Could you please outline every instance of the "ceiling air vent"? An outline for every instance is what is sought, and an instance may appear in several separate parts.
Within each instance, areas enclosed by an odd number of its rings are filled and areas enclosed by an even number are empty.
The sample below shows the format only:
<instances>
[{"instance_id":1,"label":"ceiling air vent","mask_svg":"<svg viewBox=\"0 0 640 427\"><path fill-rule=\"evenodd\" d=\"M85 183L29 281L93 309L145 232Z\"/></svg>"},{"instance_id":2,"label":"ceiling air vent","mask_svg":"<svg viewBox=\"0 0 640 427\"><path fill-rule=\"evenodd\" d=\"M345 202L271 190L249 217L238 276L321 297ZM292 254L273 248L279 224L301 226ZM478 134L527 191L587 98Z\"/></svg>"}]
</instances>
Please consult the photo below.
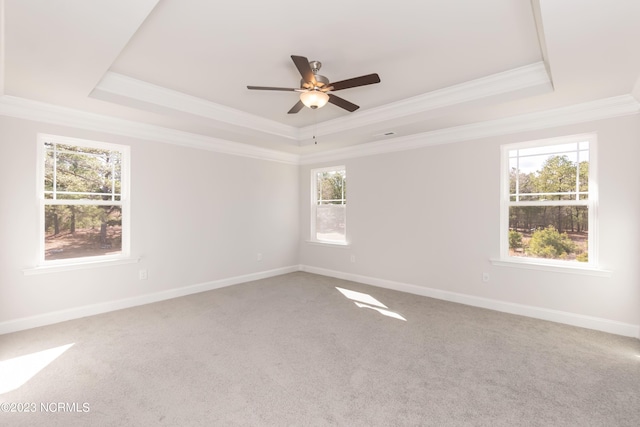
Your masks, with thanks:
<instances>
[{"instance_id":1,"label":"ceiling air vent","mask_svg":"<svg viewBox=\"0 0 640 427\"><path fill-rule=\"evenodd\" d=\"M387 137L392 136L396 134L394 131L389 131L378 134L375 134L372 136L377 137Z\"/></svg>"}]
</instances>

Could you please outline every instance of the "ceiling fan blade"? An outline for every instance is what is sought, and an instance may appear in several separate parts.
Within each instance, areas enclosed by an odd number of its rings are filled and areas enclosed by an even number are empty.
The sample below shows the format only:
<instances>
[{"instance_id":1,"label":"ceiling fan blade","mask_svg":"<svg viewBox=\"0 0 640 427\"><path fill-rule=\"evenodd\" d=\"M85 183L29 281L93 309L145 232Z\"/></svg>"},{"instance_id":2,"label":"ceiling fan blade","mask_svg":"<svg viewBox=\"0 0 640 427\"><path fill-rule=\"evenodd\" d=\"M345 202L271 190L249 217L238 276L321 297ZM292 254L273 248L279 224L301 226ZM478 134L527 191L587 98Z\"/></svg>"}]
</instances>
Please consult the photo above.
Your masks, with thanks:
<instances>
[{"instance_id":1,"label":"ceiling fan blade","mask_svg":"<svg viewBox=\"0 0 640 427\"><path fill-rule=\"evenodd\" d=\"M297 91L301 89L295 88L291 88L273 87L253 86L247 86L247 89L254 90L262 90L283 91Z\"/></svg>"},{"instance_id":2,"label":"ceiling fan blade","mask_svg":"<svg viewBox=\"0 0 640 427\"><path fill-rule=\"evenodd\" d=\"M378 83L381 81L377 73L367 75L344 80L337 82L333 82L328 85L334 89L330 89L334 91L340 90L367 85Z\"/></svg>"},{"instance_id":3,"label":"ceiling fan blade","mask_svg":"<svg viewBox=\"0 0 640 427\"><path fill-rule=\"evenodd\" d=\"M350 112L357 110L360 107L344 99L330 93L329 94L329 102Z\"/></svg>"},{"instance_id":4,"label":"ceiling fan blade","mask_svg":"<svg viewBox=\"0 0 640 427\"><path fill-rule=\"evenodd\" d=\"M316 82L313 72L306 57L291 55L292 60L303 78L304 82L310 83L315 86Z\"/></svg>"},{"instance_id":5,"label":"ceiling fan blade","mask_svg":"<svg viewBox=\"0 0 640 427\"><path fill-rule=\"evenodd\" d=\"M304 104L299 100L288 112L288 114L294 114L299 112L304 106Z\"/></svg>"}]
</instances>

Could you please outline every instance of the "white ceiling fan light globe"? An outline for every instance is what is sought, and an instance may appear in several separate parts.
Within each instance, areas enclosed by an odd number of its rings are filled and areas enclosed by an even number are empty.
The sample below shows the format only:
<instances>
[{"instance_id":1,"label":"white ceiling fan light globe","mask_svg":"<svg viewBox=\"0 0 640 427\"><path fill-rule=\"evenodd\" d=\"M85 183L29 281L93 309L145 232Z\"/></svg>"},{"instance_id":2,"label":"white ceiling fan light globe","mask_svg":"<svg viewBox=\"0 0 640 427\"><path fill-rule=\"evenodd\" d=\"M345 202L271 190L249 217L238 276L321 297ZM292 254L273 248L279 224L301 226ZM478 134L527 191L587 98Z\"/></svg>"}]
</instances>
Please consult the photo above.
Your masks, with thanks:
<instances>
[{"instance_id":1,"label":"white ceiling fan light globe","mask_svg":"<svg viewBox=\"0 0 640 427\"><path fill-rule=\"evenodd\" d=\"M329 99L329 95L324 92L316 90L312 90L301 93L300 99L305 106L311 109L321 108L326 105Z\"/></svg>"}]
</instances>

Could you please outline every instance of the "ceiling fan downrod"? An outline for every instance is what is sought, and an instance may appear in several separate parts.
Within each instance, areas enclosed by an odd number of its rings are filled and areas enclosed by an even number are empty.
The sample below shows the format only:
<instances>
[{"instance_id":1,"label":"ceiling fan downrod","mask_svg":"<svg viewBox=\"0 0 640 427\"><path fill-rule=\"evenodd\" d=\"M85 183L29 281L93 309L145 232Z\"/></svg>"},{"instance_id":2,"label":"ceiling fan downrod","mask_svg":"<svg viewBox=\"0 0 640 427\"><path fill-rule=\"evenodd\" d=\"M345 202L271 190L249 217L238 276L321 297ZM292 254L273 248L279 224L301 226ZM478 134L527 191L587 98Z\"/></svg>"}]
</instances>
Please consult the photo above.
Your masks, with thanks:
<instances>
[{"instance_id":1,"label":"ceiling fan downrod","mask_svg":"<svg viewBox=\"0 0 640 427\"><path fill-rule=\"evenodd\" d=\"M312 82L306 82L303 77L301 80L301 88L306 88L312 90L320 89L324 87L329 84L329 79L326 77L318 74L319 71L323 64L319 61L313 60L315 61L309 61L309 65L314 76L315 80L315 85L312 86Z\"/></svg>"}]
</instances>

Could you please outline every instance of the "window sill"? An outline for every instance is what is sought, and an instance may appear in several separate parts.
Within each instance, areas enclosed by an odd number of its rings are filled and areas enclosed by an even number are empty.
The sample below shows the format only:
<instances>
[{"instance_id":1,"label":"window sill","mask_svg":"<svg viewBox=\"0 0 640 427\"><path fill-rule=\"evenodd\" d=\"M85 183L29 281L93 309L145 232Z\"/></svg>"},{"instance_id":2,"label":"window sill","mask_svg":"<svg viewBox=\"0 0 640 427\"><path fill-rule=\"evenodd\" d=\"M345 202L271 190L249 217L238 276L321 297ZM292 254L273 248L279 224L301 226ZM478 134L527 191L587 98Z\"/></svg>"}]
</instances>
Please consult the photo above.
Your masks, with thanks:
<instances>
[{"instance_id":1,"label":"window sill","mask_svg":"<svg viewBox=\"0 0 640 427\"><path fill-rule=\"evenodd\" d=\"M22 269L23 273L25 276L67 271L86 269L101 267L105 267L117 265L130 264L138 263L141 258L121 258L117 259L70 262L65 264L58 264L42 265L32 268Z\"/></svg>"},{"instance_id":2,"label":"window sill","mask_svg":"<svg viewBox=\"0 0 640 427\"><path fill-rule=\"evenodd\" d=\"M347 248L349 248L350 245L348 243L332 242L324 241L310 240L306 240L306 243L313 245L332 247Z\"/></svg>"},{"instance_id":3,"label":"window sill","mask_svg":"<svg viewBox=\"0 0 640 427\"><path fill-rule=\"evenodd\" d=\"M582 265L558 265L554 264L538 263L531 261L522 261L499 259L491 259L490 262L494 265L504 267L518 268L525 269L543 271L547 271L570 274L577 274L604 277L612 277L612 271L590 266Z\"/></svg>"}]
</instances>

